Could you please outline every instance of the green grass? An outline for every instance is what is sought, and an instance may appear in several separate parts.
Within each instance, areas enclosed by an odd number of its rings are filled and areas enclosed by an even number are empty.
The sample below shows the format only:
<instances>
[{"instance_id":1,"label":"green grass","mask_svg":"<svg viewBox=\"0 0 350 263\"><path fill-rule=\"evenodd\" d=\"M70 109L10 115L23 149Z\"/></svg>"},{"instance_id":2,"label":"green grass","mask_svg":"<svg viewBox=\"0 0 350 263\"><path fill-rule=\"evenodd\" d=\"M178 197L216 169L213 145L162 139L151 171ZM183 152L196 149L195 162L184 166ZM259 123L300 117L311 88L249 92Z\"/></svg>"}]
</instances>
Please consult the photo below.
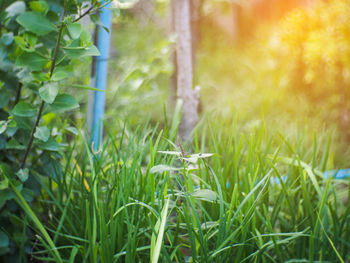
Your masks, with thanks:
<instances>
[{"instance_id":1,"label":"green grass","mask_svg":"<svg viewBox=\"0 0 350 263\"><path fill-rule=\"evenodd\" d=\"M32 224L38 236L32 256L43 261L56 261L58 252L64 262L269 262L346 262L350 260L350 205L345 199L350 193L349 181L324 180L321 173L327 166L328 158L331 154L331 137L324 132L311 137L310 131L287 138L263 124L250 128L236 120L225 121L213 117L205 120L196 131L192 145L183 147L186 152L201 153L201 155L183 156L180 149L175 145L177 120L161 130L144 125L132 130L126 125L118 125L117 132L110 133L99 153L92 153L82 136L65 156L63 173L56 181L36 176L44 189L37 214L50 236L55 248L47 244L48 239L39 225ZM272 178L280 178L287 175L287 179L279 184L273 183Z\"/></svg>"}]
</instances>

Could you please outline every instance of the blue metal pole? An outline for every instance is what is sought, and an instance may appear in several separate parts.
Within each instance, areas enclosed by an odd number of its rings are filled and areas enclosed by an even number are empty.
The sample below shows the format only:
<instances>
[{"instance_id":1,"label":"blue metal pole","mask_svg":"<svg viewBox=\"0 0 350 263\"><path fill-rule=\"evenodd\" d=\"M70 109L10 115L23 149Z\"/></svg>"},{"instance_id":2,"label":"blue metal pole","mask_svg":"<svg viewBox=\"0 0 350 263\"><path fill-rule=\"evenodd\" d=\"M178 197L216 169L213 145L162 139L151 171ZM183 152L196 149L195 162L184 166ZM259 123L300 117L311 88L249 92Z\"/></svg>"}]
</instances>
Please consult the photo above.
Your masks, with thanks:
<instances>
[{"instance_id":1,"label":"blue metal pole","mask_svg":"<svg viewBox=\"0 0 350 263\"><path fill-rule=\"evenodd\" d=\"M106 5L102 10L100 14L100 18L102 23L109 31L108 33L102 26L98 26L98 32L97 47L101 54L97 59L96 66L96 73L95 86L96 88L104 91L105 92L94 91L94 97L92 127L92 140L94 144L94 151L98 150L101 143L102 143L103 129L103 123L105 104L105 94L107 82L108 64L110 44L110 40L112 25L112 11L108 9L109 5Z\"/></svg>"}]
</instances>

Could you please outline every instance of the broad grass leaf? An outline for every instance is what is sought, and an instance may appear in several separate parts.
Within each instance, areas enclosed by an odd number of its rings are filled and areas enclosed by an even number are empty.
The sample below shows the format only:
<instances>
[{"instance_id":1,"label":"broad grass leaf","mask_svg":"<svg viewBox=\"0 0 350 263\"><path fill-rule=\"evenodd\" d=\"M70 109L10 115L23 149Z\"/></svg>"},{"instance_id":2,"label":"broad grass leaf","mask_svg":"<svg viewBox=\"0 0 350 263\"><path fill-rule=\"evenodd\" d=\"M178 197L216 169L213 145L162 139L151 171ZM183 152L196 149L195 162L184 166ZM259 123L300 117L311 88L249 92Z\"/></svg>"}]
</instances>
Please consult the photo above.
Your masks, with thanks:
<instances>
[{"instance_id":1,"label":"broad grass leaf","mask_svg":"<svg viewBox=\"0 0 350 263\"><path fill-rule=\"evenodd\" d=\"M158 153L167 154L168 155L172 155L181 156L181 152L173 151L158 151Z\"/></svg>"},{"instance_id":2,"label":"broad grass leaf","mask_svg":"<svg viewBox=\"0 0 350 263\"><path fill-rule=\"evenodd\" d=\"M75 258L79 250L78 246L74 246L71 252L70 258L69 259L69 263L73 263L75 262Z\"/></svg>"},{"instance_id":3,"label":"broad grass leaf","mask_svg":"<svg viewBox=\"0 0 350 263\"><path fill-rule=\"evenodd\" d=\"M207 158L212 156L214 154L210 153L199 153L197 154L193 154L188 157L181 158L184 160L195 164L196 163L198 162L198 159L203 158Z\"/></svg>"},{"instance_id":4,"label":"broad grass leaf","mask_svg":"<svg viewBox=\"0 0 350 263\"><path fill-rule=\"evenodd\" d=\"M207 189L197 189L199 190L195 190L191 195L195 198L201 200L212 202L216 201L217 199L217 195L214 191Z\"/></svg>"},{"instance_id":5,"label":"broad grass leaf","mask_svg":"<svg viewBox=\"0 0 350 263\"><path fill-rule=\"evenodd\" d=\"M157 237L155 240L155 236L154 232L152 235L151 242L151 263L157 263L159 258L161 247L162 245L165 228L166 223L167 219L167 215L169 204L169 199L167 199L164 206L160 217L159 217L155 227L155 231L157 232Z\"/></svg>"},{"instance_id":6,"label":"broad grass leaf","mask_svg":"<svg viewBox=\"0 0 350 263\"><path fill-rule=\"evenodd\" d=\"M150 171L152 173L162 173L166 171L176 171L181 170L184 168L179 168L166 165L157 165L153 167L152 167Z\"/></svg>"}]
</instances>

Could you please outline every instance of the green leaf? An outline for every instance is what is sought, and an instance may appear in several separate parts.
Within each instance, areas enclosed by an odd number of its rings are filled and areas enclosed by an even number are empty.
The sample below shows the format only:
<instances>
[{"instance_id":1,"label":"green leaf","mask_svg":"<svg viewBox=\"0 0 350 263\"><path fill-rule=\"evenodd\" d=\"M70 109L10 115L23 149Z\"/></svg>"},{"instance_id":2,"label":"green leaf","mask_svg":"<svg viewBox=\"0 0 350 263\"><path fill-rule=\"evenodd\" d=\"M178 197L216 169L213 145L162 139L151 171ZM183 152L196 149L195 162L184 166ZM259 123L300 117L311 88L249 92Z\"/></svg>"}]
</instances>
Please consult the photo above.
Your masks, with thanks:
<instances>
[{"instance_id":1,"label":"green leaf","mask_svg":"<svg viewBox=\"0 0 350 263\"><path fill-rule=\"evenodd\" d=\"M91 44L92 42L92 38L91 33L87 30L83 30L80 37L80 43L78 43L82 46L87 46Z\"/></svg>"},{"instance_id":2,"label":"green leaf","mask_svg":"<svg viewBox=\"0 0 350 263\"><path fill-rule=\"evenodd\" d=\"M92 45L88 47L63 47L64 51L65 49L66 54L72 58L79 58L89 56L100 56L100 52L98 50L96 46Z\"/></svg>"},{"instance_id":3,"label":"green leaf","mask_svg":"<svg viewBox=\"0 0 350 263\"><path fill-rule=\"evenodd\" d=\"M155 228L156 234L157 232L157 238L153 232L151 239L151 252L150 250L151 258L151 263L157 263L159 259L160 251L162 246L164 233L167 220L167 215L169 204L170 199L167 199L164 206L162 210L161 216L158 219Z\"/></svg>"},{"instance_id":4,"label":"green leaf","mask_svg":"<svg viewBox=\"0 0 350 263\"><path fill-rule=\"evenodd\" d=\"M6 176L5 178L0 181L0 190L3 190L8 188L8 180Z\"/></svg>"},{"instance_id":5,"label":"green leaf","mask_svg":"<svg viewBox=\"0 0 350 263\"><path fill-rule=\"evenodd\" d=\"M100 56L100 52L99 51L95 45L92 45L86 48L86 52L84 56Z\"/></svg>"},{"instance_id":6,"label":"green leaf","mask_svg":"<svg viewBox=\"0 0 350 263\"><path fill-rule=\"evenodd\" d=\"M15 66L16 65L18 67L25 67L33 71L41 71L46 65L49 61L50 60L40 55L35 52L24 52L17 58Z\"/></svg>"},{"instance_id":7,"label":"green leaf","mask_svg":"<svg viewBox=\"0 0 350 263\"><path fill-rule=\"evenodd\" d=\"M1 191L0 192L0 209L4 206L7 201L12 199L15 198L15 194L14 193L11 189L7 188L8 189L5 189ZM2 253L1 248L3 247L0 247L0 255L2 255ZM9 182L7 178L6 177L7 182Z\"/></svg>"},{"instance_id":8,"label":"green leaf","mask_svg":"<svg viewBox=\"0 0 350 263\"><path fill-rule=\"evenodd\" d=\"M0 136L0 151L6 149L7 141L5 136Z\"/></svg>"},{"instance_id":9,"label":"green leaf","mask_svg":"<svg viewBox=\"0 0 350 263\"><path fill-rule=\"evenodd\" d=\"M25 150L26 147L18 143L15 139L11 139L8 143L6 147L6 149L24 150Z\"/></svg>"},{"instance_id":10,"label":"green leaf","mask_svg":"<svg viewBox=\"0 0 350 263\"><path fill-rule=\"evenodd\" d=\"M34 198L35 194L32 190L28 188L24 188L21 192L21 195L22 193L24 199L28 202L32 202Z\"/></svg>"},{"instance_id":11,"label":"green leaf","mask_svg":"<svg viewBox=\"0 0 350 263\"><path fill-rule=\"evenodd\" d=\"M50 104L53 103L58 93L59 89L59 87L57 83L55 82L49 82L39 89L39 94L40 96L45 102Z\"/></svg>"},{"instance_id":12,"label":"green leaf","mask_svg":"<svg viewBox=\"0 0 350 263\"><path fill-rule=\"evenodd\" d=\"M49 140L45 142L41 141L37 141L36 145L40 148L44 150L51 151L58 151L60 150L60 146L56 140L52 138L49 139Z\"/></svg>"},{"instance_id":13,"label":"green leaf","mask_svg":"<svg viewBox=\"0 0 350 263\"><path fill-rule=\"evenodd\" d=\"M41 222L30 207L26 201L23 196L12 183L10 183L11 187L15 193L17 197L17 202L22 208L25 212L28 215L39 230L45 239L50 248L55 256L55 261L60 263L63 262L57 250L57 248Z\"/></svg>"},{"instance_id":14,"label":"green leaf","mask_svg":"<svg viewBox=\"0 0 350 263\"><path fill-rule=\"evenodd\" d=\"M294 158L284 157L278 157L277 160L282 163L284 163L290 165L299 166L299 165L306 171L310 178L312 183L314 186L319 196L322 197L322 192L317 180L316 175L320 176L318 177L323 177L323 174L319 171L315 169L314 170L311 166L304 162L298 159L296 161Z\"/></svg>"},{"instance_id":15,"label":"green leaf","mask_svg":"<svg viewBox=\"0 0 350 263\"><path fill-rule=\"evenodd\" d=\"M175 151L158 151L158 153L160 153L170 155L181 156L181 152Z\"/></svg>"},{"instance_id":16,"label":"green leaf","mask_svg":"<svg viewBox=\"0 0 350 263\"><path fill-rule=\"evenodd\" d=\"M14 38L14 36L12 32L8 32L10 33L3 34L1 38L1 41L5 44L3 45L7 45L7 46L11 44L13 42Z\"/></svg>"},{"instance_id":17,"label":"green leaf","mask_svg":"<svg viewBox=\"0 0 350 263\"><path fill-rule=\"evenodd\" d=\"M5 175L5 177L7 176L12 177L14 174L11 166L5 163L0 162L0 174L3 175ZM1 177L4 178L3 176Z\"/></svg>"},{"instance_id":18,"label":"green leaf","mask_svg":"<svg viewBox=\"0 0 350 263\"><path fill-rule=\"evenodd\" d=\"M9 121L3 121L5 120L1 121L0 122L0 133L1 135L4 131L5 133L6 128L7 128Z\"/></svg>"},{"instance_id":19,"label":"green leaf","mask_svg":"<svg viewBox=\"0 0 350 263\"><path fill-rule=\"evenodd\" d=\"M10 93L5 91L6 90L0 90L0 108L3 108L8 105L9 99L11 98L11 94Z\"/></svg>"},{"instance_id":20,"label":"green leaf","mask_svg":"<svg viewBox=\"0 0 350 263\"><path fill-rule=\"evenodd\" d=\"M79 131L74 127L66 127L65 129L75 135L78 135L79 133Z\"/></svg>"},{"instance_id":21,"label":"green leaf","mask_svg":"<svg viewBox=\"0 0 350 263\"><path fill-rule=\"evenodd\" d=\"M207 189L197 189L199 190L195 190L191 195L195 198L201 200L212 202L216 201L217 199L217 195L214 191Z\"/></svg>"},{"instance_id":22,"label":"green leaf","mask_svg":"<svg viewBox=\"0 0 350 263\"><path fill-rule=\"evenodd\" d=\"M70 258L69 259L69 263L73 263L75 262L75 258L79 250L78 246L74 246L71 252Z\"/></svg>"},{"instance_id":23,"label":"green leaf","mask_svg":"<svg viewBox=\"0 0 350 263\"><path fill-rule=\"evenodd\" d=\"M14 115L14 120L16 124L16 128L12 128L12 130L11 130L8 128L6 132L9 136L9 131L13 133L15 133L17 129L20 129L27 130L27 133L29 129L30 131L33 129L34 121L35 121L34 118L36 117L21 117Z\"/></svg>"},{"instance_id":24,"label":"green leaf","mask_svg":"<svg viewBox=\"0 0 350 263\"><path fill-rule=\"evenodd\" d=\"M25 12L26 6L24 2L22 1L16 1L7 7L5 11L7 12L7 17L12 17L14 16Z\"/></svg>"},{"instance_id":25,"label":"green leaf","mask_svg":"<svg viewBox=\"0 0 350 263\"><path fill-rule=\"evenodd\" d=\"M70 35L72 39L76 39L79 38L82 32L82 28L81 24L77 23L69 23L71 22L67 23L67 27L69 34Z\"/></svg>"},{"instance_id":26,"label":"green leaf","mask_svg":"<svg viewBox=\"0 0 350 263\"><path fill-rule=\"evenodd\" d=\"M75 98L68 94L61 94L57 96L55 100L51 105L52 111L59 114L60 113L80 107L79 106L79 105L75 99Z\"/></svg>"},{"instance_id":27,"label":"green leaf","mask_svg":"<svg viewBox=\"0 0 350 263\"><path fill-rule=\"evenodd\" d=\"M150 171L152 173L162 173L166 171L176 171L181 170L184 168L179 168L173 167L166 165L159 165L152 167Z\"/></svg>"},{"instance_id":28,"label":"green leaf","mask_svg":"<svg viewBox=\"0 0 350 263\"><path fill-rule=\"evenodd\" d=\"M0 247L8 247L9 243L9 239L7 235L3 232L0 230Z\"/></svg>"},{"instance_id":29,"label":"green leaf","mask_svg":"<svg viewBox=\"0 0 350 263\"><path fill-rule=\"evenodd\" d=\"M49 8L49 6L47 2L43 1L31 1L29 5L32 10L35 11L45 14L48 12Z\"/></svg>"},{"instance_id":30,"label":"green leaf","mask_svg":"<svg viewBox=\"0 0 350 263\"><path fill-rule=\"evenodd\" d=\"M26 169L20 169L16 174L19 179L24 183L28 178L29 176L29 172L28 168L24 168Z\"/></svg>"},{"instance_id":31,"label":"green leaf","mask_svg":"<svg viewBox=\"0 0 350 263\"><path fill-rule=\"evenodd\" d=\"M14 108L13 107L12 113L13 115L21 117L31 117L35 116L37 112L35 108L30 104L26 102L18 102Z\"/></svg>"},{"instance_id":32,"label":"green leaf","mask_svg":"<svg viewBox=\"0 0 350 263\"><path fill-rule=\"evenodd\" d=\"M79 58L84 56L86 49L85 47L63 47L64 50L67 55L72 58Z\"/></svg>"},{"instance_id":33,"label":"green leaf","mask_svg":"<svg viewBox=\"0 0 350 263\"><path fill-rule=\"evenodd\" d=\"M39 82L46 82L50 80L48 73L43 72L39 71L35 71L37 72L32 72L31 75L33 79Z\"/></svg>"},{"instance_id":34,"label":"green leaf","mask_svg":"<svg viewBox=\"0 0 350 263\"><path fill-rule=\"evenodd\" d=\"M35 44L36 46L38 40L38 36L30 32L25 32L23 35L24 40L29 44L27 45L33 46L31 47L35 47Z\"/></svg>"},{"instance_id":35,"label":"green leaf","mask_svg":"<svg viewBox=\"0 0 350 263\"><path fill-rule=\"evenodd\" d=\"M50 22L50 20L45 17L42 13L31 11L24 13L17 17L17 22L22 26L29 31L41 36L45 35L56 29L54 25Z\"/></svg>"},{"instance_id":36,"label":"green leaf","mask_svg":"<svg viewBox=\"0 0 350 263\"><path fill-rule=\"evenodd\" d=\"M17 125L16 121L12 118L10 116L8 126L10 128L16 128L17 126Z\"/></svg>"},{"instance_id":37,"label":"green leaf","mask_svg":"<svg viewBox=\"0 0 350 263\"><path fill-rule=\"evenodd\" d=\"M37 127L35 132L34 137L44 142L48 141L48 140L50 136L50 130L46 127Z\"/></svg>"},{"instance_id":38,"label":"green leaf","mask_svg":"<svg viewBox=\"0 0 350 263\"><path fill-rule=\"evenodd\" d=\"M18 46L19 47L23 50L27 52L31 52L30 53L35 51L35 47L28 47L28 44L26 42L23 37L19 36L15 36L15 38L14 36L15 42Z\"/></svg>"},{"instance_id":39,"label":"green leaf","mask_svg":"<svg viewBox=\"0 0 350 263\"><path fill-rule=\"evenodd\" d=\"M198 161L198 159L211 157L214 154L210 153L200 153L198 154L193 154L188 157L186 157L182 158L182 159L192 163L197 163Z\"/></svg>"},{"instance_id":40,"label":"green leaf","mask_svg":"<svg viewBox=\"0 0 350 263\"><path fill-rule=\"evenodd\" d=\"M67 72L66 72L62 70L57 70L59 71L54 71L54 73L51 79L54 81L59 81L64 79L68 77L68 76Z\"/></svg>"},{"instance_id":41,"label":"green leaf","mask_svg":"<svg viewBox=\"0 0 350 263\"><path fill-rule=\"evenodd\" d=\"M92 87L88 86L88 85L72 84L72 87L82 89L84 89L96 91L105 92L104 90L99 89Z\"/></svg>"}]
</instances>

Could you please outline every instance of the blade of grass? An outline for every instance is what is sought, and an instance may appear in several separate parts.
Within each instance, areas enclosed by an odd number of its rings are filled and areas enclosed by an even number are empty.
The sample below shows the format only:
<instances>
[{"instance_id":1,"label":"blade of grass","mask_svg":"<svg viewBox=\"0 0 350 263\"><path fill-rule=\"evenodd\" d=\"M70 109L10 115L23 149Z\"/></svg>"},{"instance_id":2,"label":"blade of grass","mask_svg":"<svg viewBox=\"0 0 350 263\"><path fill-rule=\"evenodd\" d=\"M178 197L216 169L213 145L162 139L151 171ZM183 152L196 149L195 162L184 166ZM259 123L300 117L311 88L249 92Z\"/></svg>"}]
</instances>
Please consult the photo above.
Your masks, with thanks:
<instances>
[{"instance_id":1,"label":"blade of grass","mask_svg":"<svg viewBox=\"0 0 350 263\"><path fill-rule=\"evenodd\" d=\"M151 257L151 263L157 263L159 259L160 252L163 240L163 237L166 223L169 204L170 199L167 199L163 208L161 215L158 219L155 229L157 232L157 238L155 237L155 233L152 234L151 243L151 247L150 251Z\"/></svg>"}]
</instances>

